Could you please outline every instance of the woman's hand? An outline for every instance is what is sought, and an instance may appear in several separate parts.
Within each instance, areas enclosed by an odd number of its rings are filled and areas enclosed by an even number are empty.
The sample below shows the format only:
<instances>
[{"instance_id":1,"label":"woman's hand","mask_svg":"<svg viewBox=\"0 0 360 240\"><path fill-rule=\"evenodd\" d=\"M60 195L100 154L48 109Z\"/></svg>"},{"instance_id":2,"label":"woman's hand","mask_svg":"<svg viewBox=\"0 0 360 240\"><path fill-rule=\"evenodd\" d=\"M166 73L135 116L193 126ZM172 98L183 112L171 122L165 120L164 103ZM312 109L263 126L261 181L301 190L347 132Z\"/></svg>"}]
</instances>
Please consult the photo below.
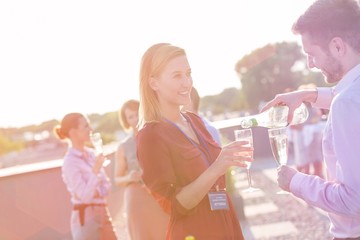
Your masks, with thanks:
<instances>
[{"instance_id":1,"label":"woman's hand","mask_svg":"<svg viewBox=\"0 0 360 240\"><path fill-rule=\"evenodd\" d=\"M219 176L225 174L229 167L234 166L245 168L246 168L247 164L246 162L252 162L253 160L253 152L254 150L252 146L249 146L249 143L246 141L235 141L226 145L222 148L221 152L216 160L211 166L211 167L215 169Z\"/></svg>"},{"instance_id":2,"label":"woman's hand","mask_svg":"<svg viewBox=\"0 0 360 240\"><path fill-rule=\"evenodd\" d=\"M249 146L247 141L234 141L223 147L215 162L211 164L209 168L205 171L197 178L192 182L186 186L182 188L180 192L175 196L181 205L187 209L191 209L197 205L201 201L211 188L220 176L222 176L225 174L229 167L234 166L241 167L245 168L247 164L243 161L253 162L253 147Z\"/></svg>"},{"instance_id":3,"label":"woman's hand","mask_svg":"<svg viewBox=\"0 0 360 240\"><path fill-rule=\"evenodd\" d=\"M131 170L128 175L129 178L129 182L137 182L141 181L142 172L138 170Z\"/></svg>"},{"instance_id":4,"label":"woman's hand","mask_svg":"<svg viewBox=\"0 0 360 240\"><path fill-rule=\"evenodd\" d=\"M95 163L93 167L93 171L96 175L97 174L99 173L101 168L102 168L103 164L106 159L106 157L102 154L98 154L100 155L96 156Z\"/></svg>"}]
</instances>

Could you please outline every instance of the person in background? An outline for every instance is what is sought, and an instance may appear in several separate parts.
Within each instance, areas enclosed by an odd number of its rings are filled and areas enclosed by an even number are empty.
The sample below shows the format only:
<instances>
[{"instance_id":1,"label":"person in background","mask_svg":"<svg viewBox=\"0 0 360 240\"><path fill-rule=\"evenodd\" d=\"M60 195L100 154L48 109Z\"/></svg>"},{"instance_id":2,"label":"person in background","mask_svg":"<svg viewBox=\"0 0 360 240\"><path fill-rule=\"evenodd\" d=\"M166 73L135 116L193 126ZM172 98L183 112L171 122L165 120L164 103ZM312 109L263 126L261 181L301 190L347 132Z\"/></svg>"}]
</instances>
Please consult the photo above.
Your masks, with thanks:
<instances>
[{"instance_id":1,"label":"person in background","mask_svg":"<svg viewBox=\"0 0 360 240\"><path fill-rule=\"evenodd\" d=\"M210 121L209 121L204 117L199 115L199 109L200 101L200 97L196 88L192 87L190 96L191 98L191 103L182 107L182 111L189 111L198 114L201 118L209 132L212 136L213 138L219 145L220 146L222 145L219 131L212 125Z\"/></svg>"},{"instance_id":2,"label":"person in background","mask_svg":"<svg viewBox=\"0 0 360 240\"><path fill-rule=\"evenodd\" d=\"M337 239L360 239L360 146L360 37L360 8L359 1L353 0L316 0L293 25L293 33L301 35L304 52L307 53L308 67L320 69L327 82L336 86L311 89L305 89L285 94L280 94L264 106L263 111L276 104L286 104L289 108L288 122L290 122L293 116L294 109L303 102L307 102L318 108L329 109L328 118L323 134L323 153L327 174L327 180L318 177L301 173L288 166L282 166L278 168L278 183L281 188L291 192L311 205L318 207L327 212L330 220L330 233Z\"/></svg>"},{"instance_id":3,"label":"person in background","mask_svg":"<svg viewBox=\"0 0 360 240\"><path fill-rule=\"evenodd\" d=\"M307 166L305 166L304 173L311 174L324 178L323 173L323 165L322 142L322 134L324 127L324 121L322 121L322 113L321 109L317 108L310 108L310 113L308 122L304 127L303 131L304 141L306 147L306 151L309 162Z\"/></svg>"},{"instance_id":4,"label":"person in background","mask_svg":"<svg viewBox=\"0 0 360 240\"><path fill-rule=\"evenodd\" d=\"M249 156L253 151L253 147L246 147L247 142L243 141L232 142L222 148L215 142L198 115L190 112L181 113L181 106L190 104L190 94L192 87L191 69L184 50L179 47L166 43L160 43L152 46L145 52L141 60L140 75L140 97L139 124L140 128L137 138L137 153L140 165L143 171L142 179L160 205L170 216L166 239L183 239L190 234L198 240L219 239L244 239L233 205L225 189L225 173L230 166L246 167L245 161L253 161Z\"/></svg>"},{"instance_id":5,"label":"person in background","mask_svg":"<svg viewBox=\"0 0 360 240\"><path fill-rule=\"evenodd\" d=\"M110 192L110 182L102 166L105 158L102 154L95 156L93 149L87 147L86 145L90 140L90 136L92 132L88 119L83 115L79 113L69 113L62 119L61 124L54 127L54 133L60 140L69 140L69 147L67 152L64 157L64 162L62 168L62 174L63 180L71 196L71 201L73 205L73 210L71 216L71 232L74 240L79 240L92 239L96 240L101 239L108 240L117 239L115 230L112 224L112 220L107 205L106 198Z\"/></svg>"},{"instance_id":6,"label":"person in background","mask_svg":"<svg viewBox=\"0 0 360 240\"><path fill-rule=\"evenodd\" d=\"M131 240L160 240L165 239L166 229L169 220L169 216L163 211L150 194L142 182L141 177L142 172L139 166L136 154L136 138L138 131L137 127L138 119L139 101L135 100L127 100L122 106L119 112L119 121L124 130L131 132L120 144L116 152L115 177L115 184L125 187L124 195L126 218L129 236Z\"/></svg>"},{"instance_id":7,"label":"person in background","mask_svg":"<svg viewBox=\"0 0 360 240\"><path fill-rule=\"evenodd\" d=\"M198 92L194 86L193 86L190 93L191 103L182 107L182 111L189 111L195 113L199 115L204 123L206 128L212 136L215 141L220 145L218 146L222 146L221 140L220 133L217 128L214 127L210 121L206 118L198 114L199 113L200 100L201 100L199 95ZM245 216L243 206L244 201L241 195L229 194L231 195L238 218L239 219L245 219ZM229 168L226 174L225 173L226 179L226 188L228 193L234 193L235 188L233 184L234 182L232 179L233 174L231 172L235 171L235 169Z\"/></svg>"},{"instance_id":8,"label":"person in background","mask_svg":"<svg viewBox=\"0 0 360 240\"><path fill-rule=\"evenodd\" d=\"M323 158L322 153L322 149L321 140L323 127L321 120L322 113L321 109L316 108L308 105L309 117L304 123L296 125L289 126L289 135L291 140L293 144L294 158L297 170L303 173L308 174L313 174L323 178L323 173L322 162ZM298 88L299 90L304 89L309 89L316 88L316 84L308 84L304 85L300 85Z\"/></svg>"}]
</instances>

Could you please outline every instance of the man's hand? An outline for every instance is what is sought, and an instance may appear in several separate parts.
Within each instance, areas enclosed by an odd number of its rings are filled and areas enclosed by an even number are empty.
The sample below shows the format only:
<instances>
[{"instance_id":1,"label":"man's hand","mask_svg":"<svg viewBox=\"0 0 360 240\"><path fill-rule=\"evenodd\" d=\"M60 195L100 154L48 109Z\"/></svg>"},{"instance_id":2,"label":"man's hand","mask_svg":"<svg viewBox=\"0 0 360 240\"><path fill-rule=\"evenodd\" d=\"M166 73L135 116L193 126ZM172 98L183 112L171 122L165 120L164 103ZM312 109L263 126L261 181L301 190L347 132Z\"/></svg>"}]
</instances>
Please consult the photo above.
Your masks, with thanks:
<instances>
[{"instance_id":1,"label":"man's hand","mask_svg":"<svg viewBox=\"0 0 360 240\"><path fill-rule=\"evenodd\" d=\"M286 191L290 192L290 183L293 177L298 171L290 167L285 165L281 165L281 166L277 168L278 176L277 180L278 182L279 187Z\"/></svg>"},{"instance_id":2,"label":"man's hand","mask_svg":"<svg viewBox=\"0 0 360 240\"><path fill-rule=\"evenodd\" d=\"M296 108L297 108L304 102L315 102L317 97L317 90L315 89L306 89L302 90L299 90L287 93L279 94L275 96L275 98L270 101L264 105L265 106L261 109L261 113L272 107L278 105L285 105L289 107L288 119L288 123L291 123L293 118L293 114Z\"/></svg>"}]
</instances>

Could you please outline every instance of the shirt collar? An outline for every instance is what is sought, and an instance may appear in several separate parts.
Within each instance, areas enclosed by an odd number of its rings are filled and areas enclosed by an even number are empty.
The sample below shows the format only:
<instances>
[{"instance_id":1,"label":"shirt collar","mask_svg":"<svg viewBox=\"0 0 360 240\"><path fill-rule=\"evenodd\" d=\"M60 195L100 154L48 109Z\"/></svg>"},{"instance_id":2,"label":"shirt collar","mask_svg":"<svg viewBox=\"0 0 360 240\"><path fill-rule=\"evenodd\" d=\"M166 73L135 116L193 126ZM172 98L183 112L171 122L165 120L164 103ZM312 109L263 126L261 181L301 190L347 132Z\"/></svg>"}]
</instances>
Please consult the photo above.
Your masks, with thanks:
<instances>
[{"instance_id":1,"label":"shirt collar","mask_svg":"<svg viewBox=\"0 0 360 240\"><path fill-rule=\"evenodd\" d=\"M80 158L85 158L84 153L81 151L72 147L70 147L68 151L69 156L70 155L73 155ZM87 154L90 155L90 151L86 148L85 147L85 151L89 153Z\"/></svg>"},{"instance_id":2,"label":"shirt collar","mask_svg":"<svg viewBox=\"0 0 360 240\"><path fill-rule=\"evenodd\" d=\"M338 94L349 86L350 86L352 82L357 79L360 75L360 64L358 64L345 74L344 76L334 88L335 95L336 94Z\"/></svg>"}]
</instances>

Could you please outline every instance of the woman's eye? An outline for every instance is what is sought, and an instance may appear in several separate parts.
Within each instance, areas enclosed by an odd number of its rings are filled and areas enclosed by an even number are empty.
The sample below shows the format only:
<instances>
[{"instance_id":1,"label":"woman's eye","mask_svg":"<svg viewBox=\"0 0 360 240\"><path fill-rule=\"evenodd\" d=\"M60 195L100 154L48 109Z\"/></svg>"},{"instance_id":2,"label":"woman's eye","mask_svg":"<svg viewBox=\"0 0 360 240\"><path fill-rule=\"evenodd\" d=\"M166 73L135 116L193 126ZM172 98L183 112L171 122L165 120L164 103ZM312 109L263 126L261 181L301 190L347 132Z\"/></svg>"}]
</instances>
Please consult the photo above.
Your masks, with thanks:
<instances>
[{"instance_id":1,"label":"woman's eye","mask_svg":"<svg viewBox=\"0 0 360 240\"><path fill-rule=\"evenodd\" d=\"M175 73L174 78L177 79L181 78L181 74L176 74Z\"/></svg>"}]
</instances>

